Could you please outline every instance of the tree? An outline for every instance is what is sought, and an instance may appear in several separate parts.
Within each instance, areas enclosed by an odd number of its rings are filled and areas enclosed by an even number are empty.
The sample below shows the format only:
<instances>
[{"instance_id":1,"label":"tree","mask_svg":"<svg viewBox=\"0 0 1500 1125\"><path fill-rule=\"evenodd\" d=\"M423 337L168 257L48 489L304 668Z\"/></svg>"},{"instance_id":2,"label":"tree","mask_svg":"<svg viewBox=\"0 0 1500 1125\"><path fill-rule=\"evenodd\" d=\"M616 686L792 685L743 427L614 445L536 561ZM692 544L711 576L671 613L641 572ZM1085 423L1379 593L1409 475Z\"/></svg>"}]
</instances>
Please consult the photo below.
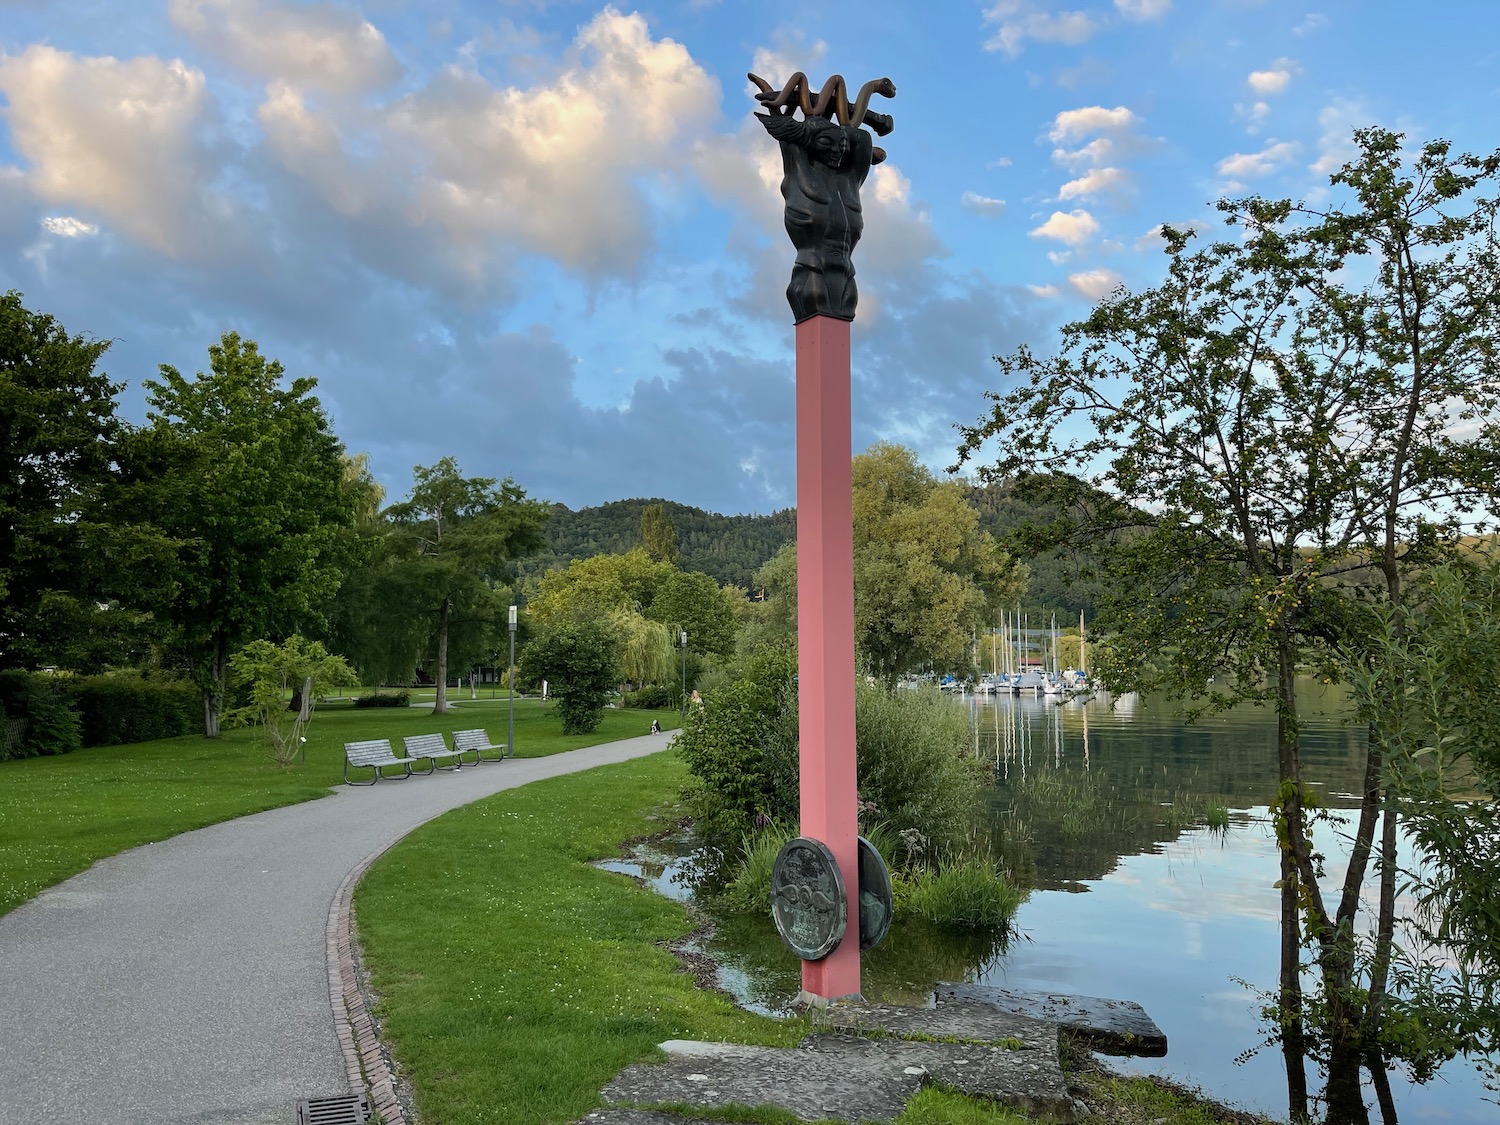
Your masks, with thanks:
<instances>
[{"instance_id":1,"label":"tree","mask_svg":"<svg viewBox=\"0 0 1500 1125\"><path fill-rule=\"evenodd\" d=\"M1370 653L1370 604L1382 603L1404 621L1406 576L1453 553L1476 513L1494 505L1497 469L1493 362L1500 312L1493 202L1476 196L1500 167L1498 158L1450 157L1446 143L1430 142L1407 165L1398 134L1368 129L1355 134L1359 156L1331 179L1347 203L1322 212L1257 198L1219 204L1244 237L1189 253L1189 233L1164 229L1169 266L1163 284L1137 294L1117 290L1086 319L1063 328L1061 355L1041 360L1025 348L998 360L1016 389L994 394L991 415L963 431L961 462L992 438L1006 451L986 476L1023 475L1070 512L1041 544L1095 550L1102 581L1100 623L1114 631L1100 670L1112 686L1185 697L1211 707L1251 698L1277 708L1280 793L1275 819L1281 850L1281 977L1274 1007L1293 1121L1307 1117L1306 1055L1323 1065L1328 1122L1366 1121L1359 1071L1366 1066L1380 1088L1389 1057L1422 1057L1422 1046L1387 1033L1396 869L1396 807L1379 738L1372 738L1351 858L1333 898L1325 898L1312 828L1316 802L1301 783L1295 675L1305 661L1331 670L1335 652ZM1377 848L1381 899L1372 946L1357 942L1361 889ZM1316 994L1303 996L1299 955L1307 948L1317 969Z\"/></svg>"},{"instance_id":2,"label":"tree","mask_svg":"<svg viewBox=\"0 0 1500 1125\"><path fill-rule=\"evenodd\" d=\"M527 674L532 679L547 679L561 715L563 734L586 734L596 729L604 707L618 679L618 668L615 656L617 640L602 624L590 621L558 623L544 630L527 644L522 660Z\"/></svg>"},{"instance_id":3,"label":"tree","mask_svg":"<svg viewBox=\"0 0 1500 1125\"><path fill-rule=\"evenodd\" d=\"M747 602L743 626L737 637L738 650L744 656L753 657L776 650L795 649L797 638L796 544L786 544L752 576L752 582L756 597Z\"/></svg>"},{"instance_id":4,"label":"tree","mask_svg":"<svg viewBox=\"0 0 1500 1125\"><path fill-rule=\"evenodd\" d=\"M566 620L597 620L621 609L641 613L653 603L659 583L674 569L669 564L653 560L642 547L619 554L600 554L572 562L565 568L549 572L537 581L527 603L528 614L538 625L545 626Z\"/></svg>"},{"instance_id":5,"label":"tree","mask_svg":"<svg viewBox=\"0 0 1500 1125\"><path fill-rule=\"evenodd\" d=\"M541 547L548 510L546 505L526 499L525 493L508 477L497 486L494 478L463 478L454 459L445 457L432 467L416 466L410 499L387 509L394 552L391 581L404 590L405 604L428 621L436 653L436 696L434 714L445 713L450 638L458 641L465 652L464 668L491 649L486 630L502 610L492 582L508 577L513 559Z\"/></svg>"},{"instance_id":6,"label":"tree","mask_svg":"<svg viewBox=\"0 0 1500 1125\"><path fill-rule=\"evenodd\" d=\"M879 442L853 459L855 625L858 648L874 673L892 688L900 674L918 666L965 664L971 637L1007 602L1025 588L1026 572L978 527L978 518L959 481L938 483L907 448Z\"/></svg>"},{"instance_id":7,"label":"tree","mask_svg":"<svg viewBox=\"0 0 1500 1125\"><path fill-rule=\"evenodd\" d=\"M676 531L666 512L664 503L659 502L643 507L641 515L641 530L644 550L654 561L669 563L676 566L679 559Z\"/></svg>"},{"instance_id":8,"label":"tree","mask_svg":"<svg viewBox=\"0 0 1500 1125\"><path fill-rule=\"evenodd\" d=\"M112 507L116 477L114 463L126 426L115 417L115 396L121 387L95 368L110 344L69 335L52 317L25 309L19 291L0 295L0 667L57 666L95 670L99 664L128 660L147 615L137 610L171 594L161 564L170 547L154 530L122 521Z\"/></svg>"},{"instance_id":9,"label":"tree","mask_svg":"<svg viewBox=\"0 0 1500 1125\"><path fill-rule=\"evenodd\" d=\"M1392 1003L1398 1014L1427 1028L1431 1057L1415 1060L1425 1072L1456 1051L1480 1059L1488 1069L1492 1090L1500 1064L1500 888L1494 876L1500 855L1500 684L1494 672L1500 665L1500 567L1492 558L1485 568L1457 563L1435 567L1417 582L1402 617L1389 605L1374 610L1377 622L1366 651L1348 653L1344 668L1355 704L1385 762L1390 791L1398 805L1402 830L1415 845L1417 861L1401 869L1402 889L1416 907L1403 922L1410 932L1404 956L1392 962L1392 974L1398 983Z\"/></svg>"},{"instance_id":10,"label":"tree","mask_svg":"<svg viewBox=\"0 0 1500 1125\"><path fill-rule=\"evenodd\" d=\"M341 580L340 536L352 521L356 499L345 483L343 451L314 392L316 380L303 377L282 387L283 365L260 355L256 344L230 332L209 349L211 370L190 379L164 364L158 380L148 380L149 427L134 437L123 456L128 505L178 542L173 571L178 593L162 610L172 629L172 641L203 693L206 735L218 736L229 654L252 639L286 636L318 623Z\"/></svg>"},{"instance_id":11,"label":"tree","mask_svg":"<svg viewBox=\"0 0 1500 1125\"><path fill-rule=\"evenodd\" d=\"M301 755L305 761L305 728L310 721L318 695L329 688L358 683L353 670L341 656L329 654L322 644L294 634L279 645L262 639L253 641L231 656L227 665L232 682L248 689L250 703L231 714L233 718L259 726L270 747L273 762L285 769ZM304 705L291 710L286 703L293 692L304 692Z\"/></svg>"},{"instance_id":12,"label":"tree","mask_svg":"<svg viewBox=\"0 0 1500 1125\"><path fill-rule=\"evenodd\" d=\"M646 616L674 629L674 639L678 631L687 630L692 651L723 657L732 655L744 602L743 593L736 588L721 587L707 574L679 571L675 568L661 577Z\"/></svg>"}]
</instances>

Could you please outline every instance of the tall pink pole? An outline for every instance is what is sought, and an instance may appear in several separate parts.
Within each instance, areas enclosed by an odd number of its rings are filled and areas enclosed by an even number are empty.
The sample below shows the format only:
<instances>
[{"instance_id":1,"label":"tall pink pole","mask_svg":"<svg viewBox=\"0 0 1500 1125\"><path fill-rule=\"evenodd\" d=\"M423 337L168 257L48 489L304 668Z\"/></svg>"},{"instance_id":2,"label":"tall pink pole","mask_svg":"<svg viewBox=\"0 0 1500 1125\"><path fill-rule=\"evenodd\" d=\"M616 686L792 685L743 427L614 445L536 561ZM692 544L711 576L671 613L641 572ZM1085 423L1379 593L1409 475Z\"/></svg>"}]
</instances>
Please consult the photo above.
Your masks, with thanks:
<instances>
[{"instance_id":1,"label":"tall pink pole","mask_svg":"<svg viewBox=\"0 0 1500 1125\"><path fill-rule=\"evenodd\" d=\"M834 853L848 895L848 922L842 941L827 958L802 964L803 992L828 1001L860 995L857 829L857 784L855 750L855 669L853 604L850 367L850 322L818 314L796 324L796 465L797 499L800 781L801 834L821 841Z\"/></svg>"}]
</instances>

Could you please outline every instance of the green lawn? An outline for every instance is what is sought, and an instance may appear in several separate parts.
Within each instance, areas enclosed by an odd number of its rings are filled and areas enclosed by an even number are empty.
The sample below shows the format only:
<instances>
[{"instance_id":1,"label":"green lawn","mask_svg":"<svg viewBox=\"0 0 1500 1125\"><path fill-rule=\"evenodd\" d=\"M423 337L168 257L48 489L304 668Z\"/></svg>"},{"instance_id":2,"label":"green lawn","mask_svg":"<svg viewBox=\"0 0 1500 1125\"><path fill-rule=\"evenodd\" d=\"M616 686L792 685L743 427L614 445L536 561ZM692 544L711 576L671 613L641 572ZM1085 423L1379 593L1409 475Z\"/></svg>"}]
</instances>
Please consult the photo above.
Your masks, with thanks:
<instances>
[{"instance_id":1,"label":"green lawn","mask_svg":"<svg viewBox=\"0 0 1500 1125\"><path fill-rule=\"evenodd\" d=\"M323 796L342 781L342 743L385 736L397 742L404 735L484 726L497 741L506 738L506 699L467 701L467 690L450 715L434 717L424 708L354 710L348 702L331 702L318 709L308 730L306 763L279 770L251 730L232 730L216 741L192 736L124 746L90 748L61 756L0 762L0 915L111 854L224 820ZM606 711L599 729L592 735L563 737L554 707L536 700L517 700L515 715L517 756L540 756L647 733L653 716L669 728L677 725L677 712Z\"/></svg>"},{"instance_id":2,"label":"green lawn","mask_svg":"<svg viewBox=\"0 0 1500 1125\"><path fill-rule=\"evenodd\" d=\"M598 1092L622 1067L655 1056L657 1044L673 1037L789 1046L808 1034L807 1022L771 1020L740 1010L721 994L699 989L665 946L694 926L686 908L622 876L597 869L588 861L617 855L622 841L662 831L675 821L674 797L688 774L674 754L662 754L509 790L445 814L414 831L375 863L356 892L354 906L359 939L378 1000L383 1039L412 1085L420 1120L453 1125L499 1122L538 1125L572 1122L598 1104ZM1090 1066L1077 1076L1104 1111L1102 1120L1133 1125L1203 1125L1228 1119L1191 1097L1161 1090L1146 1079L1119 1079ZM984 1101L930 1086L912 1100L897 1125L1026 1125L1028 1119ZM711 1116L734 1121L787 1125L786 1113L727 1109Z\"/></svg>"}]
</instances>

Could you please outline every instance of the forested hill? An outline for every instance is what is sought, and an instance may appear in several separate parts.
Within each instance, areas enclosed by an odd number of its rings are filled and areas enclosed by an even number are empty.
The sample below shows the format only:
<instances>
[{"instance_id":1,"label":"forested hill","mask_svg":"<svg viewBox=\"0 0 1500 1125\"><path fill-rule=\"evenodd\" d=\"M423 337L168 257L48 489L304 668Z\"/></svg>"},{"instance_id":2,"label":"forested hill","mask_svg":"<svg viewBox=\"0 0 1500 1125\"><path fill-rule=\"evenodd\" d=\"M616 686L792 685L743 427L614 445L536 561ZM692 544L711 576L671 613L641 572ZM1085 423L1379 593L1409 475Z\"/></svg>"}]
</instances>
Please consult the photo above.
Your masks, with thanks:
<instances>
[{"instance_id":1,"label":"forested hill","mask_svg":"<svg viewBox=\"0 0 1500 1125\"><path fill-rule=\"evenodd\" d=\"M676 533L682 568L709 574L722 584L734 584L749 588L754 572L795 536L795 510L787 509L767 515L721 515L668 500L640 498L616 501L575 511L557 503L546 530L547 550L522 561L522 573L533 574L601 553L621 553L642 544L642 510L651 505L662 503Z\"/></svg>"}]
</instances>

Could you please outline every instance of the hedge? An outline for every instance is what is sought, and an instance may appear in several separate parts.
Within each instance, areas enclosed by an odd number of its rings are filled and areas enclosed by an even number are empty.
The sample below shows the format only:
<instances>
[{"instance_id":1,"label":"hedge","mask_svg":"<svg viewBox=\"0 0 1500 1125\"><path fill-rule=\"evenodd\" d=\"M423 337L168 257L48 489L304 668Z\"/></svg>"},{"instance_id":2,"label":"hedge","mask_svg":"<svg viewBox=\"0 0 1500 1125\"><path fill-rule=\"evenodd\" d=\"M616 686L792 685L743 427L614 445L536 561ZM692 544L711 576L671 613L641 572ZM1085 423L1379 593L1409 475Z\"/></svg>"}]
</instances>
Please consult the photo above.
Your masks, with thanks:
<instances>
[{"instance_id":1,"label":"hedge","mask_svg":"<svg viewBox=\"0 0 1500 1125\"><path fill-rule=\"evenodd\" d=\"M11 670L0 672L0 760L66 753L81 747L80 721L60 689L61 680L45 674Z\"/></svg>"},{"instance_id":2,"label":"hedge","mask_svg":"<svg viewBox=\"0 0 1500 1125\"><path fill-rule=\"evenodd\" d=\"M58 682L80 716L83 746L115 745L140 742L199 732L203 729L203 695L195 686L181 681L147 680L131 676L95 676L62 679Z\"/></svg>"}]
</instances>

